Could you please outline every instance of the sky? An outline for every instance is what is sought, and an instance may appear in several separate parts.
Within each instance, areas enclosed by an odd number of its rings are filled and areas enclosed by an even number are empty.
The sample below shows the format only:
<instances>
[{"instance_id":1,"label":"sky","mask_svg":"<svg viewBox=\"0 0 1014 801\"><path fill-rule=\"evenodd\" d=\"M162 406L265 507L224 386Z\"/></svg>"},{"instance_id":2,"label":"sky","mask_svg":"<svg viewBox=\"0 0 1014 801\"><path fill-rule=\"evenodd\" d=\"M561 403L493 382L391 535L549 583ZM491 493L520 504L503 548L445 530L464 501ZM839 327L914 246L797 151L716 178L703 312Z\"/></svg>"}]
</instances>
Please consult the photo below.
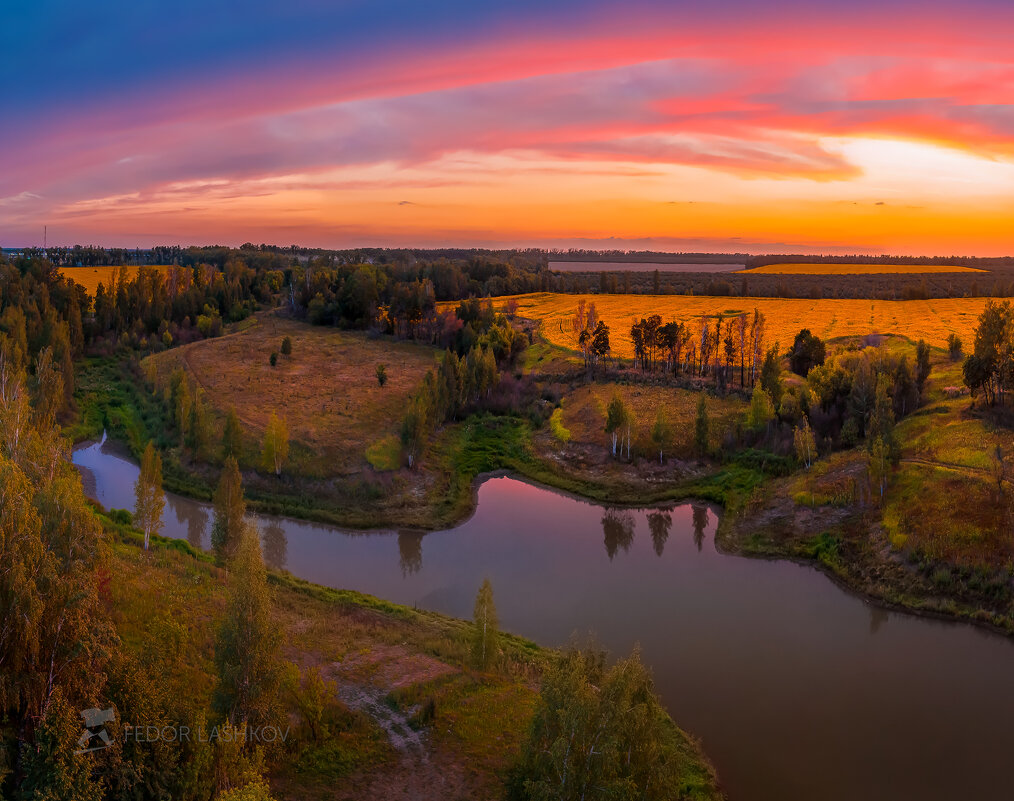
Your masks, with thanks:
<instances>
[{"instance_id":1,"label":"sky","mask_svg":"<svg viewBox=\"0 0 1014 801\"><path fill-rule=\"evenodd\" d=\"M572 247L696 251L1014 255L1014 4L1008 0L860 0L656 2L309 0L4 0L0 13L0 246L11 247L48 243L143 247L159 244L266 243L323 247L387 246Z\"/></svg>"}]
</instances>

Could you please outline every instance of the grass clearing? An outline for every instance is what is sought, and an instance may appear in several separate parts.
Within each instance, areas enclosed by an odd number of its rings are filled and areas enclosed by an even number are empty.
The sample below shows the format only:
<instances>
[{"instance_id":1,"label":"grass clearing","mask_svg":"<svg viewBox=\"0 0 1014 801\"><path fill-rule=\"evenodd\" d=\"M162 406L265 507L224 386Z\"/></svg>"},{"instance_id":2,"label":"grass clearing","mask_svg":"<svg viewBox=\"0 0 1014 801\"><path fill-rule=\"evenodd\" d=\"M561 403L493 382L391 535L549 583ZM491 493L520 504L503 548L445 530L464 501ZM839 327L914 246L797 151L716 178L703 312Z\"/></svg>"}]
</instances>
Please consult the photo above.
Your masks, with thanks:
<instances>
[{"instance_id":1,"label":"grass clearing","mask_svg":"<svg viewBox=\"0 0 1014 801\"><path fill-rule=\"evenodd\" d=\"M315 476L357 473L370 464L383 471L397 468L392 437L396 438L407 401L438 357L437 351L426 346L380 338L372 339L365 333L317 327L272 315L259 315L256 323L239 332L165 351L145 360L143 366L158 386L165 386L174 369L183 368L196 380L221 423L229 408L234 406L243 426L248 461L254 461L272 411L286 419L293 447L290 453L291 468L294 473ZM376 364L385 363L388 381L382 388L376 376ZM292 355L280 355L283 338L291 337ZM275 367L268 362L271 353L279 353Z\"/></svg>"},{"instance_id":2,"label":"grass clearing","mask_svg":"<svg viewBox=\"0 0 1014 801\"><path fill-rule=\"evenodd\" d=\"M921 338L936 347L945 348L948 334L956 333L968 347L974 339L974 330L987 298L956 298L904 301L889 301L862 299L798 299L710 297L679 295L635 295L534 293L514 297L518 305L518 315L542 322L541 334L549 343L575 351L579 348L571 320L579 302L594 303L600 319L611 327L610 339L613 355L631 359L634 353L629 331L632 324L652 314L659 314L664 321L677 320L693 324L702 316L713 317L720 313L727 319L741 313L752 314L756 307L766 316L766 341L768 345L777 341L783 349L788 348L801 328L809 328L813 334L825 340L843 337L892 334L916 341ZM500 297L494 301L495 308L502 308L509 299Z\"/></svg>"},{"instance_id":3,"label":"grass clearing","mask_svg":"<svg viewBox=\"0 0 1014 801\"><path fill-rule=\"evenodd\" d=\"M734 271L739 274L824 275L921 274L962 273L987 273L989 270L953 265L923 265L915 264L909 265L884 263L878 264L816 263L781 263Z\"/></svg>"}]
</instances>

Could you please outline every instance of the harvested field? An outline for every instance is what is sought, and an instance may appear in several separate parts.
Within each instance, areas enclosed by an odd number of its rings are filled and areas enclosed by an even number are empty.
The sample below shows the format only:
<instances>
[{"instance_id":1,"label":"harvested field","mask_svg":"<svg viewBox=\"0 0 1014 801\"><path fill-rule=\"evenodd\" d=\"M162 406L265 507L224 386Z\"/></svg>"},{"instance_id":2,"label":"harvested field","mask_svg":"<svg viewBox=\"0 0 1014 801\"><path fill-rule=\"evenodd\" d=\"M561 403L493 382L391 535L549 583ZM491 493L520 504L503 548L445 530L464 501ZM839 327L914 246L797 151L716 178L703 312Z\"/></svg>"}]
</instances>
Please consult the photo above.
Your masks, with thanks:
<instances>
[{"instance_id":1,"label":"harvested field","mask_svg":"<svg viewBox=\"0 0 1014 801\"><path fill-rule=\"evenodd\" d=\"M674 320L694 323L702 316L723 315L726 320L741 313L752 314L755 307L766 316L766 343L778 341L783 349L789 346L800 329L808 328L816 335L824 339L874 334L903 336L914 341L922 338L935 347L945 348L948 334L956 333L968 347L974 339L974 330L987 298L956 298L904 301L891 301L860 299L801 299L714 297L678 295L578 295L547 293L514 296L518 315L542 322L542 335L553 344L577 350L577 340L571 322L579 301L594 303L599 316L610 328L613 354L625 358L634 356L629 327L640 318L658 313L664 321ZM509 298L496 298L493 304L503 309Z\"/></svg>"},{"instance_id":2,"label":"harvested field","mask_svg":"<svg viewBox=\"0 0 1014 801\"><path fill-rule=\"evenodd\" d=\"M60 267L61 274L84 287L93 298L100 283L108 289L112 282L115 272L121 268L114 264L94 267ZM131 279L136 276L139 268L135 266L125 266L124 268ZM151 269L165 270L167 265L159 265Z\"/></svg>"}]
</instances>

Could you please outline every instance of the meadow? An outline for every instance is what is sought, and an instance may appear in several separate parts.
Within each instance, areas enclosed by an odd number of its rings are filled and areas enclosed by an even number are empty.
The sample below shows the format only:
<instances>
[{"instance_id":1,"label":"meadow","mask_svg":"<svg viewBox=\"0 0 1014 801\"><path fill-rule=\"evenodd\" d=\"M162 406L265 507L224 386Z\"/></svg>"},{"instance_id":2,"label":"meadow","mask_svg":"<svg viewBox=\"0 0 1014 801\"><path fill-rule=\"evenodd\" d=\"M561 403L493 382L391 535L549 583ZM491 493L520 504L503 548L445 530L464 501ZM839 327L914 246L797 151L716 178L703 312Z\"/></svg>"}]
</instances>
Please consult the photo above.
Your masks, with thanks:
<instances>
[{"instance_id":1,"label":"meadow","mask_svg":"<svg viewBox=\"0 0 1014 801\"><path fill-rule=\"evenodd\" d=\"M985 273L989 271L975 268L953 265L907 265L886 263L882 264L814 263L780 263L760 266L751 269L737 270L736 273L749 275L764 274L791 275L868 275L891 274L908 275L954 273Z\"/></svg>"},{"instance_id":2,"label":"meadow","mask_svg":"<svg viewBox=\"0 0 1014 801\"><path fill-rule=\"evenodd\" d=\"M289 454L294 472L311 475L350 474L364 468L368 457L379 467L392 467L392 450L401 457L397 435L406 404L428 370L436 365L437 352L432 348L412 343L370 338L365 332L339 331L333 328L317 327L272 315L260 315L246 328L230 335L198 342L148 357L143 364L154 384L164 387L175 368L183 368L204 392L204 399L221 419L233 407L243 424L249 460L254 460L272 411L286 419L293 447ZM376 373L376 365L385 364L387 383L381 388ZM281 352L284 337L292 341L292 353L284 356ZM277 353L275 367L270 364L271 353Z\"/></svg>"},{"instance_id":3,"label":"meadow","mask_svg":"<svg viewBox=\"0 0 1014 801\"><path fill-rule=\"evenodd\" d=\"M95 267L60 267L61 274L83 286L91 296L95 296L99 283L108 289L113 281L114 273L122 267L116 265L106 265ZM139 269L135 266L123 266L131 280L135 277ZM165 270L168 265L159 265L149 269Z\"/></svg>"},{"instance_id":4,"label":"meadow","mask_svg":"<svg viewBox=\"0 0 1014 801\"><path fill-rule=\"evenodd\" d=\"M663 322L674 320L692 323L703 315L711 317L721 314L727 319L742 313L752 314L756 307L766 318L766 344L778 342L783 349L788 348L801 328L809 328L813 334L825 340L846 337L862 337L870 334L897 335L914 341L924 339L933 346L943 348L950 333L957 333L966 347L970 347L979 316L986 302L986 298L952 298L906 301L855 299L805 299L715 297L679 295L565 294L535 293L493 300L495 308L503 308L510 299L517 303L517 315L541 321L541 334L554 345L577 350L577 340L571 324L578 302L594 303L599 316L610 328L610 340L614 357L630 358L634 355L629 328L638 320L653 314L661 315Z\"/></svg>"}]
</instances>

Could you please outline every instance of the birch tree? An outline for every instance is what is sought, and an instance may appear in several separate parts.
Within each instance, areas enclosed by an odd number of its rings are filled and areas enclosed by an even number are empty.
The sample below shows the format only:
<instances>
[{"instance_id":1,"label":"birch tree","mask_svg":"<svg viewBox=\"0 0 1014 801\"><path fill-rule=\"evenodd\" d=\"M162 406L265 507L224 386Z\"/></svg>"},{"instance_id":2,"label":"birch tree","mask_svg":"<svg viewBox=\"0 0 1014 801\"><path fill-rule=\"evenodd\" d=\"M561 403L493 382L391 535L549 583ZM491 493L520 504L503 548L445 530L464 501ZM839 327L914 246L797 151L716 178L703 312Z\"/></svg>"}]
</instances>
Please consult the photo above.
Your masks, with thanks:
<instances>
[{"instance_id":1,"label":"birch tree","mask_svg":"<svg viewBox=\"0 0 1014 801\"><path fill-rule=\"evenodd\" d=\"M135 509L134 524L144 532L144 549L148 551L151 534L160 534L162 525L161 520L165 504L165 498L162 487L162 465L161 458L154 446L153 442L149 441L143 454L141 464L141 471L135 485Z\"/></svg>"},{"instance_id":2,"label":"birch tree","mask_svg":"<svg viewBox=\"0 0 1014 801\"><path fill-rule=\"evenodd\" d=\"M493 663L498 649L499 632L497 615L490 580L485 578L478 592L475 603L473 618L473 635L472 652L473 660L479 669L488 670Z\"/></svg>"},{"instance_id":3,"label":"birch tree","mask_svg":"<svg viewBox=\"0 0 1014 801\"><path fill-rule=\"evenodd\" d=\"M279 418L273 411L266 430L262 454L262 464L265 470L273 470L276 476L280 476L289 451L289 436L287 426L284 418Z\"/></svg>"}]
</instances>

